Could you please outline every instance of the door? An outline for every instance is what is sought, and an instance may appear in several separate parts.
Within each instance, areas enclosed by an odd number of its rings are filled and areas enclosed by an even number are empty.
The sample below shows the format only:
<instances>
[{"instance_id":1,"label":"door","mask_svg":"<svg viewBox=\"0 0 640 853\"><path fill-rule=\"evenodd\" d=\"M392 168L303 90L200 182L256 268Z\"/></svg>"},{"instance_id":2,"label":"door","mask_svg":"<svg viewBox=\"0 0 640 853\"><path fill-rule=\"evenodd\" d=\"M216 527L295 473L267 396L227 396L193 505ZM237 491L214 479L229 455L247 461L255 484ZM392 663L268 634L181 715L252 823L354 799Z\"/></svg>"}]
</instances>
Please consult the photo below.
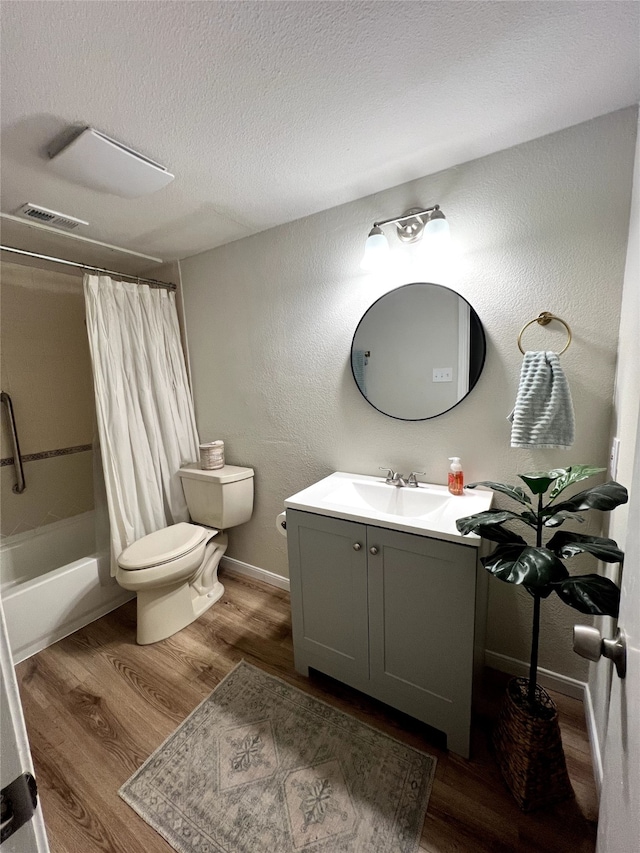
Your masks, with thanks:
<instances>
[{"instance_id":1,"label":"door","mask_svg":"<svg viewBox=\"0 0 640 853\"><path fill-rule=\"evenodd\" d=\"M306 675L310 666L366 692L369 674L367 604L367 572L366 527L358 523L287 509L287 532L289 559L292 623L296 669Z\"/></svg>"},{"instance_id":2,"label":"door","mask_svg":"<svg viewBox=\"0 0 640 853\"><path fill-rule=\"evenodd\" d=\"M0 764L0 785L2 789L2 853L50 853L40 806L33 813L33 769L22 709L6 629L3 609L0 601L0 659L2 676L0 718L2 760Z\"/></svg>"},{"instance_id":3,"label":"door","mask_svg":"<svg viewBox=\"0 0 640 853\"><path fill-rule=\"evenodd\" d=\"M605 743L604 770L599 822L597 849L598 853L629 853L640 850L640 534L638 522L640 518L640 420L639 416L632 481L630 490L629 523L625 546L625 557L621 589L621 603L618 624L626 636L627 670L624 680L619 679L614 668Z\"/></svg>"},{"instance_id":4,"label":"door","mask_svg":"<svg viewBox=\"0 0 640 853\"><path fill-rule=\"evenodd\" d=\"M476 548L368 526L369 578L369 611L371 694L399 709L447 733L449 749L468 758L472 691L476 588Z\"/></svg>"}]
</instances>

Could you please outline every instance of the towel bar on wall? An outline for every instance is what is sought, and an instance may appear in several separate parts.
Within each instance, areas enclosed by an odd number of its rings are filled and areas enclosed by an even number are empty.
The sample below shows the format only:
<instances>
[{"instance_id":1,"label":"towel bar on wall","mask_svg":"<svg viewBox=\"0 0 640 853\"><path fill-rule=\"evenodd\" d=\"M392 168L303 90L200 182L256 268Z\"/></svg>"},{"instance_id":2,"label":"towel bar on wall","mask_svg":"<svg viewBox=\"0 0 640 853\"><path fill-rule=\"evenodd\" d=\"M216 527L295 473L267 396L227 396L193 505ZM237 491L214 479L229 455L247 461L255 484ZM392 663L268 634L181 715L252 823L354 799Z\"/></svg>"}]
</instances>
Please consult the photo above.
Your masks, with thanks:
<instances>
[{"instance_id":1,"label":"towel bar on wall","mask_svg":"<svg viewBox=\"0 0 640 853\"><path fill-rule=\"evenodd\" d=\"M547 311L543 311L535 318L524 325L520 331L517 343L522 354L526 353L521 344L522 336L525 330L534 323L537 323L542 326L548 325L552 320L556 320L564 326L568 335L568 340L564 347L558 354L559 355L563 354L568 348L572 340L572 333L568 324L561 318Z\"/></svg>"}]
</instances>

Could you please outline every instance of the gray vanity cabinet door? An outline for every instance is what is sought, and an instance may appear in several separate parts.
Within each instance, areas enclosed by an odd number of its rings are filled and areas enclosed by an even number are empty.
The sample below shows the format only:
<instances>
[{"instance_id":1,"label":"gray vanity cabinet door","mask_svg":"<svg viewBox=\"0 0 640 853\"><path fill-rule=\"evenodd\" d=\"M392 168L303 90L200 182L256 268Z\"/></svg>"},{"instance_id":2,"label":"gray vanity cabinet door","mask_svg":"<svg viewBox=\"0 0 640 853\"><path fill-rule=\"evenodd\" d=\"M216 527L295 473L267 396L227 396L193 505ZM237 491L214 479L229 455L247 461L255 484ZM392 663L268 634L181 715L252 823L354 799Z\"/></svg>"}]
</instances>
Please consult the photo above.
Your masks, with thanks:
<instances>
[{"instance_id":1,"label":"gray vanity cabinet door","mask_svg":"<svg viewBox=\"0 0 640 853\"><path fill-rule=\"evenodd\" d=\"M306 675L310 666L366 692L369 676L366 527L361 524L288 509L287 526L293 637L296 669Z\"/></svg>"},{"instance_id":2,"label":"gray vanity cabinet door","mask_svg":"<svg viewBox=\"0 0 640 853\"><path fill-rule=\"evenodd\" d=\"M447 733L449 749L468 757L471 706L477 549L389 530L369 527L367 547L369 558L370 673L372 695Z\"/></svg>"}]
</instances>

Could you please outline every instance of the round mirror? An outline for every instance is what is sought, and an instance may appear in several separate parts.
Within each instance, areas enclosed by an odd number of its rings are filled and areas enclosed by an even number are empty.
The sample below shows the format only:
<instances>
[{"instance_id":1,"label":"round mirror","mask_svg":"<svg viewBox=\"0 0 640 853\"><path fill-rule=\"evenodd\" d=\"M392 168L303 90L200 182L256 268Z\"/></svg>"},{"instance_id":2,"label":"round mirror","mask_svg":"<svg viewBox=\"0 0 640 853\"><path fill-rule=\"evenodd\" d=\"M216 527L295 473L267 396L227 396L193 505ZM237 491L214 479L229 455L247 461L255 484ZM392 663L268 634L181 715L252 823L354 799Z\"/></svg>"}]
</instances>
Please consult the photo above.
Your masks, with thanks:
<instances>
[{"instance_id":1,"label":"round mirror","mask_svg":"<svg viewBox=\"0 0 640 853\"><path fill-rule=\"evenodd\" d=\"M390 291L375 302L361 318L354 335L351 351L351 365L354 378L361 393L372 406L386 415L403 420L423 420L435 417L453 408L471 391L479 379L485 360L486 342L483 328L477 313L465 299L447 287L429 283L411 283Z\"/></svg>"}]
</instances>

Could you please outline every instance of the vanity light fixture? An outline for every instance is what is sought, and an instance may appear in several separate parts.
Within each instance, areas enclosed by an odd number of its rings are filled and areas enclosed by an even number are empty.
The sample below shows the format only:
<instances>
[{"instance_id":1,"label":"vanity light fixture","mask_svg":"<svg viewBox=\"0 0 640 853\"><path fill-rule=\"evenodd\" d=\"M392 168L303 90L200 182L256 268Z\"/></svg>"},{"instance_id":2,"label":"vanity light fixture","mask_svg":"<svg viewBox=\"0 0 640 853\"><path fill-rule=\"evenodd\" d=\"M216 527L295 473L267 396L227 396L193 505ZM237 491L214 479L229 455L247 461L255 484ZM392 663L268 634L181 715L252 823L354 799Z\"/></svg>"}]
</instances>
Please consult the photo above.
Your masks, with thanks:
<instances>
[{"instance_id":1,"label":"vanity light fixture","mask_svg":"<svg viewBox=\"0 0 640 853\"><path fill-rule=\"evenodd\" d=\"M362 269L371 270L377 269L389 254L389 244L382 230L382 226L396 223L396 231L399 241L406 243L414 243L421 240L423 236L436 239L440 241L449 237L449 225L445 216L438 205L428 208L411 208L399 217L375 222L366 240L364 253L361 263Z\"/></svg>"}]
</instances>

